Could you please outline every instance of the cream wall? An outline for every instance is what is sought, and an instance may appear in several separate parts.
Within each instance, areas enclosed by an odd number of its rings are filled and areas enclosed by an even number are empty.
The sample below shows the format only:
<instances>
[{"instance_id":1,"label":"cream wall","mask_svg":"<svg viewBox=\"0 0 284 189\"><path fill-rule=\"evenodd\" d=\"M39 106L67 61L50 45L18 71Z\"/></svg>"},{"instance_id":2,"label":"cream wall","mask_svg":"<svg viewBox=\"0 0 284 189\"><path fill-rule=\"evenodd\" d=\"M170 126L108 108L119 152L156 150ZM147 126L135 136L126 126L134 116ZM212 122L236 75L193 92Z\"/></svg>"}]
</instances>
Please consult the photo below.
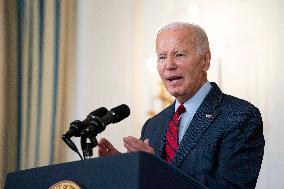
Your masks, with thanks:
<instances>
[{"instance_id":1,"label":"cream wall","mask_svg":"<svg viewBox=\"0 0 284 189\"><path fill-rule=\"evenodd\" d=\"M109 109L124 103L128 105L132 111L134 109L133 96L134 77L133 68L133 24L134 22L132 9L133 4L131 0L121 2L113 0L103 1L84 0L78 2L78 20L77 59L77 71L74 85L76 86L74 102L74 119L84 119L91 111L103 106ZM133 122L133 113L129 118L115 125L111 124L107 128L103 133L98 136L98 139L105 136L120 149L122 149L122 137L128 135L132 134L135 129ZM70 151L70 160L78 157Z\"/></svg>"},{"instance_id":2,"label":"cream wall","mask_svg":"<svg viewBox=\"0 0 284 189\"><path fill-rule=\"evenodd\" d=\"M258 189L279 188L284 184L284 152L281 147L284 141L282 136L284 132L282 124L284 120L283 101L284 90L281 86L284 80L283 70L284 66L281 55L284 48L284 23L282 19L284 15L284 2L277 0L252 0L246 1L234 0L230 1L220 0L213 1L207 0L154 0L125 0L121 1L111 0L105 1L83 0L78 2L78 16L77 61L78 65L76 75L74 107L74 119L83 119L90 112L96 108L103 106L110 108L123 103L128 104L132 112L129 118L115 125L109 125L104 133L99 135L98 139L104 136L111 140L119 149L123 151L122 140L123 136L132 135L139 137L140 128L146 119L147 110L160 108L157 100L153 100L158 91L158 77L155 71L154 39L157 31L160 26L169 22L178 20L194 22L204 27L208 34L212 52L211 68L209 75L210 80L218 83L224 92L243 98L250 101L260 108L264 122L264 131L266 142L264 159L257 187ZM77 158L71 151L69 159Z\"/></svg>"}]
</instances>

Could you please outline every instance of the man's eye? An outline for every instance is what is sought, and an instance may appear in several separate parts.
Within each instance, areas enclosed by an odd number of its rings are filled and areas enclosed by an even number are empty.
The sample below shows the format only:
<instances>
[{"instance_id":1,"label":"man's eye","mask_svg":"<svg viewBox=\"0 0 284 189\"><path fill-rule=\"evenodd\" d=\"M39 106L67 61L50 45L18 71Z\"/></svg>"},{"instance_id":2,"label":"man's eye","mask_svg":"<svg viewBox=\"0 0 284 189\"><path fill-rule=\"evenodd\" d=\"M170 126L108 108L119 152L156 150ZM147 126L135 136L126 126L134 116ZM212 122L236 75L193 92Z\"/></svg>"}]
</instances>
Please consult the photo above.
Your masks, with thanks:
<instances>
[{"instance_id":1,"label":"man's eye","mask_svg":"<svg viewBox=\"0 0 284 189\"><path fill-rule=\"evenodd\" d=\"M166 59L166 56L158 56L159 61L160 60L162 60Z\"/></svg>"},{"instance_id":2,"label":"man's eye","mask_svg":"<svg viewBox=\"0 0 284 189\"><path fill-rule=\"evenodd\" d=\"M186 55L179 53L175 55L177 56L175 57L182 57Z\"/></svg>"}]
</instances>

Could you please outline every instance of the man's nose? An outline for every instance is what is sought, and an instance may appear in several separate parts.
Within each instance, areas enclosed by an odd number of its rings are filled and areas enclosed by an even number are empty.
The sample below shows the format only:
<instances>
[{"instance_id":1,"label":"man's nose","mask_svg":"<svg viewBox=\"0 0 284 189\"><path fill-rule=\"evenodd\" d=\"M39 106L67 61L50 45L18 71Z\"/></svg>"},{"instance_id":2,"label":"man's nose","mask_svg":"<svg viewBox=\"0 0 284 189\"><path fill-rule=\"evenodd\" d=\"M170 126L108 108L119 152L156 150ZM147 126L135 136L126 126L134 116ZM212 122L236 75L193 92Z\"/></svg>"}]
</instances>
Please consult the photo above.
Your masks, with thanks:
<instances>
[{"instance_id":1,"label":"man's nose","mask_svg":"<svg viewBox=\"0 0 284 189\"><path fill-rule=\"evenodd\" d=\"M166 69L171 70L176 69L177 65L176 64L175 57L173 56L168 56L166 60Z\"/></svg>"}]
</instances>

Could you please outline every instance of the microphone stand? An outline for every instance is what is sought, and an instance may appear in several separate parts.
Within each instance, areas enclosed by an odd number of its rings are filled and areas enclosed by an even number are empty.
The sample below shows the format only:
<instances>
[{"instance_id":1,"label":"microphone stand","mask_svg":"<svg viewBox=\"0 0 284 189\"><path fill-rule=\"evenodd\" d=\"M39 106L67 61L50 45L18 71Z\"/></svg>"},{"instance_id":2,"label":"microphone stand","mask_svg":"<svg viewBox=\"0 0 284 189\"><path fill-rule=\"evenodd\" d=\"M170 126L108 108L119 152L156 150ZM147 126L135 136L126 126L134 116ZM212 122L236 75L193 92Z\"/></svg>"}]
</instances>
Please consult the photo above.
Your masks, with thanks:
<instances>
[{"instance_id":1,"label":"microphone stand","mask_svg":"<svg viewBox=\"0 0 284 189\"><path fill-rule=\"evenodd\" d=\"M105 129L105 125L101 118L97 117L94 117L94 119L90 121L89 125L93 127L87 127L87 128L82 130L81 133L81 146L83 153L84 159L88 159L92 158L93 154L93 147L94 149L97 145L98 147L98 142L96 138L97 134L104 130ZM90 142L87 142L87 138L88 138Z\"/></svg>"},{"instance_id":2,"label":"microphone stand","mask_svg":"<svg viewBox=\"0 0 284 189\"><path fill-rule=\"evenodd\" d=\"M81 147L83 154L84 159L91 159L93 155L93 150L98 144L98 142L96 138L96 135L94 135L87 137L84 135L82 135L81 138ZM90 142L87 142L87 139L88 137Z\"/></svg>"}]
</instances>

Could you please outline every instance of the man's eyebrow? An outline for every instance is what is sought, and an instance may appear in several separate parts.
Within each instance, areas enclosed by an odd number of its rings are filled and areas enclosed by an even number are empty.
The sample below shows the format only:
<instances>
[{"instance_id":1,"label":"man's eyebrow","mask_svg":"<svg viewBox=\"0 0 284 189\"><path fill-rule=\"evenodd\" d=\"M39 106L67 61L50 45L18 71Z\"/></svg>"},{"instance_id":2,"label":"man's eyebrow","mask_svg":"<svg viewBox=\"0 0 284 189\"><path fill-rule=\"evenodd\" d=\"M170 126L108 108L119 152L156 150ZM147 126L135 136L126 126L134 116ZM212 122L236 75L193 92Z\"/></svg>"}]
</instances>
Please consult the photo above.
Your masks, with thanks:
<instances>
[{"instance_id":1,"label":"man's eyebrow","mask_svg":"<svg viewBox=\"0 0 284 189\"><path fill-rule=\"evenodd\" d=\"M167 55L167 52L159 52L161 53L157 53L157 55Z\"/></svg>"},{"instance_id":2,"label":"man's eyebrow","mask_svg":"<svg viewBox=\"0 0 284 189\"><path fill-rule=\"evenodd\" d=\"M157 53L157 56L163 55L167 55L168 53L172 54L183 53L188 53L189 51L190 50L177 49L169 52L161 52Z\"/></svg>"},{"instance_id":3,"label":"man's eyebrow","mask_svg":"<svg viewBox=\"0 0 284 189\"><path fill-rule=\"evenodd\" d=\"M182 53L180 52L187 53L188 51L189 50L178 49L173 52L175 53Z\"/></svg>"}]
</instances>

